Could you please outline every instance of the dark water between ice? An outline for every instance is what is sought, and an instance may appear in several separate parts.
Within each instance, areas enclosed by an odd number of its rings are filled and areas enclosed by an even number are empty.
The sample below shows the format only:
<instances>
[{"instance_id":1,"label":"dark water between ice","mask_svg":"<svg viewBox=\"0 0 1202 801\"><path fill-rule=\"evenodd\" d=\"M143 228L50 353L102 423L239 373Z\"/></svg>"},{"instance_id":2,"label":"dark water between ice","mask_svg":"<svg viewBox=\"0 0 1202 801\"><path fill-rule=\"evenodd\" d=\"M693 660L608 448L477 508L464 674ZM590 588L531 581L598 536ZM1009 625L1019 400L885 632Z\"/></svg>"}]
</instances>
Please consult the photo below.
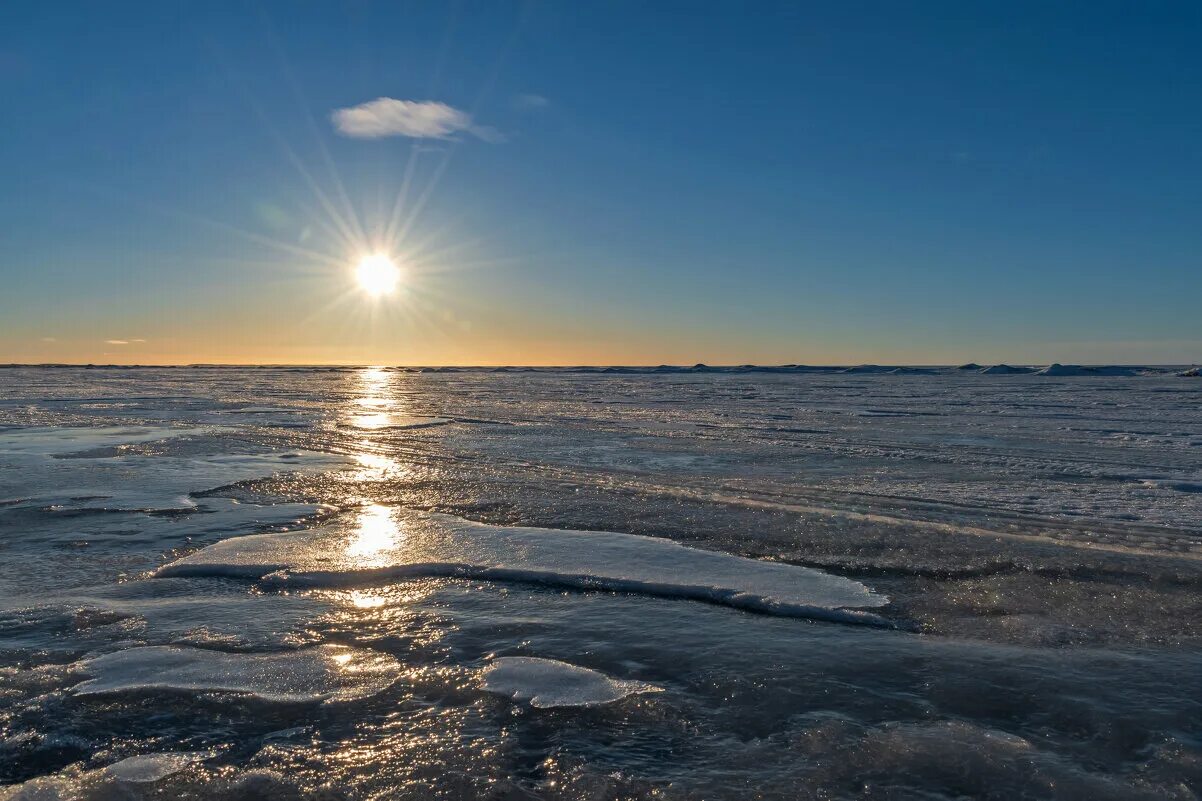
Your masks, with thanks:
<instances>
[{"instance_id":1,"label":"dark water between ice","mask_svg":"<svg viewBox=\"0 0 1202 801\"><path fill-rule=\"evenodd\" d=\"M1195 799L1202 782L1202 382L1173 376L1054 377L989 375L422 373L378 369L0 369L0 798L945 799L974 798Z\"/></svg>"}]
</instances>

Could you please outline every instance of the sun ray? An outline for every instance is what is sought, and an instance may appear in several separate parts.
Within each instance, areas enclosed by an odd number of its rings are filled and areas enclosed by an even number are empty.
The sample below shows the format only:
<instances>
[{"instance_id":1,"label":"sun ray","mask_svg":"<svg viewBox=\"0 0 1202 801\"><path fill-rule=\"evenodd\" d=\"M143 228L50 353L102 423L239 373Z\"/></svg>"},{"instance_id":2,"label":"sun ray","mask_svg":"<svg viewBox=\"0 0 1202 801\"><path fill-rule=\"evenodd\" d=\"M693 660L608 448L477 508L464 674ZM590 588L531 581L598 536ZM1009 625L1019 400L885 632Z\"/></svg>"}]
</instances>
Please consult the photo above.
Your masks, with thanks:
<instances>
[{"instance_id":1,"label":"sun ray","mask_svg":"<svg viewBox=\"0 0 1202 801\"><path fill-rule=\"evenodd\" d=\"M332 181L336 192L342 203L346 218L360 244L366 245L368 237L350 200L340 176L314 118L310 106L290 65L287 55L265 10L260 7L260 15L267 32L267 36L277 57L280 70L288 84L303 114Z\"/></svg>"}]
</instances>

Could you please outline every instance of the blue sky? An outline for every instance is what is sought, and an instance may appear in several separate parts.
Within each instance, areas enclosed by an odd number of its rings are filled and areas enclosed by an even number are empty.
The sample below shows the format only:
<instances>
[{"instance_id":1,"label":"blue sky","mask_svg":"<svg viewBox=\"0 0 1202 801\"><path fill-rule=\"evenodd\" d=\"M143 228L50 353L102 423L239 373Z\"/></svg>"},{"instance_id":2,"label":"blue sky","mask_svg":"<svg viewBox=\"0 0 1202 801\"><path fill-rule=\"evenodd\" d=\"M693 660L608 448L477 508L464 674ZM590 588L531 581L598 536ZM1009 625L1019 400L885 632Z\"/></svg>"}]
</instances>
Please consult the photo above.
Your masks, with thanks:
<instances>
[{"instance_id":1,"label":"blue sky","mask_svg":"<svg viewBox=\"0 0 1202 801\"><path fill-rule=\"evenodd\" d=\"M48 4L15 0L0 9L0 361L518 363L1085 361L1178 363L1202 360L1202 47L1202 6L1191 3L236 3ZM409 187L396 216L407 236L389 251L403 271L398 293L367 298L354 283L354 263L379 245L401 186Z\"/></svg>"}]
</instances>

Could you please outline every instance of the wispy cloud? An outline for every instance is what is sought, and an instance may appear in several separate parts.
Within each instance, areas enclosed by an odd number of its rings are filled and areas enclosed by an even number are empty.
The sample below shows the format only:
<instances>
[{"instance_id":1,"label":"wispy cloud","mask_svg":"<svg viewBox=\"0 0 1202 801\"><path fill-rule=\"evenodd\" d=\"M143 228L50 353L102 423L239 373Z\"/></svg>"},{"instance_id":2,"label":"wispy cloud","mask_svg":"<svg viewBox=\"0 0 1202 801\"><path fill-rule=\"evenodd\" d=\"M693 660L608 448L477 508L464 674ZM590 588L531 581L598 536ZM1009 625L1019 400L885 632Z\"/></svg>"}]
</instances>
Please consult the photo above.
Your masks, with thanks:
<instances>
[{"instance_id":1,"label":"wispy cloud","mask_svg":"<svg viewBox=\"0 0 1202 801\"><path fill-rule=\"evenodd\" d=\"M40 341L44 343L52 343L57 342L57 337L46 336L48 337L42 337Z\"/></svg>"},{"instance_id":2,"label":"wispy cloud","mask_svg":"<svg viewBox=\"0 0 1202 801\"><path fill-rule=\"evenodd\" d=\"M543 108L549 105L549 100L544 96L538 94L528 93L516 95L513 101L514 107L520 110L533 110Z\"/></svg>"},{"instance_id":3,"label":"wispy cloud","mask_svg":"<svg viewBox=\"0 0 1202 801\"><path fill-rule=\"evenodd\" d=\"M439 101L414 101L382 97L359 105L335 110L330 116L337 131L348 137L369 139L395 136L423 139L447 139L460 132L467 132L485 141L492 142L503 141L503 135L491 127L476 125L470 114Z\"/></svg>"},{"instance_id":4,"label":"wispy cloud","mask_svg":"<svg viewBox=\"0 0 1202 801\"><path fill-rule=\"evenodd\" d=\"M147 340L140 338L136 338L132 339L110 339L104 340L105 344L114 345L126 345L140 343L145 343Z\"/></svg>"}]
</instances>

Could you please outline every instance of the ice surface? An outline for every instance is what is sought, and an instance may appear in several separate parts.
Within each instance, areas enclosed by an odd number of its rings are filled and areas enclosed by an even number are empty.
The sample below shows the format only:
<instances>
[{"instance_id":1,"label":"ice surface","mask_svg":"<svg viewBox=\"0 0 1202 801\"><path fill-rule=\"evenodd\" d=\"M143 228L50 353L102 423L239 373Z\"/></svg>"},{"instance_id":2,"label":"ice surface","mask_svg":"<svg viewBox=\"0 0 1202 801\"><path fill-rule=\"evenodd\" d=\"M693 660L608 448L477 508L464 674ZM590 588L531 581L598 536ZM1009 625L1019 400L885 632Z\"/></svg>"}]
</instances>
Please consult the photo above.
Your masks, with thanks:
<instances>
[{"instance_id":1,"label":"ice surface","mask_svg":"<svg viewBox=\"0 0 1202 801\"><path fill-rule=\"evenodd\" d=\"M400 671L400 665L392 658L375 652L334 645L323 646L281 653L231 653L186 647L164 646L136 647L85 660L78 665L81 672L92 677L75 686L73 692L81 696L126 692L167 691L213 691L247 695L274 702L295 702L348 701L373 695L391 685Z\"/></svg>"},{"instance_id":2,"label":"ice surface","mask_svg":"<svg viewBox=\"0 0 1202 801\"><path fill-rule=\"evenodd\" d=\"M33 596L40 602L55 603L44 592L82 586L112 578L116 572L135 573L161 566L163 552L178 547L194 547L250 530L263 530L294 526L307 519L313 519L328 511L328 507L313 504L287 503L267 506L215 497L202 498L193 515L139 516L135 523L132 514L98 514L84 516L75 511L21 507L0 510L0 529L10 526L22 535L4 539L4 558L0 558L0 610L6 608L11 597L24 608ZM78 598L67 598L70 605L77 606ZM47 551L55 555L46 559Z\"/></svg>"},{"instance_id":3,"label":"ice surface","mask_svg":"<svg viewBox=\"0 0 1202 801\"><path fill-rule=\"evenodd\" d=\"M347 458L308 450L263 449L256 452L229 452L228 430L147 426L109 426L103 427L28 428L5 431L0 440L0 469L9 468L13 478L0 497L9 498L23 505L43 507L55 511L118 511L172 513L190 513L198 507L191 494L239 482L284 473L316 472L348 465Z\"/></svg>"},{"instance_id":4,"label":"ice surface","mask_svg":"<svg viewBox=\"0 0 1202 801\"><path fill-rule=\"evenodd\" d=\"M158 753L133 756L107 766L106 771L115 778L123 781L135 783L147 783L154 782L179 771L195 763L203 761L212 755L205 752L176 752L174 753Z\"/></svg>"},{"instance_id":5,"label":"ice surface","mask_svg":"<svg viewBox=\"0 0 1202 801\"><path fill-rule=\"evenodd\" d=\"M426 428L443 425L453 422L450 418L440 417L393 414L389 412L381 411L355 415L346 422L352 428L372 430L406 430Z\"/></svg>"},{"instance_id":6,"label":"ice surface","mask_svg":"<svg viewBox=\"0 0 1202 801\"><path fill-rule=\"evenodd\" d=\"M64 454L109 446L136 444L168 438L204 434L210 429L202 428L182 428L166 426L101 426L97 427L33 427L5 431L0 441L0 453L16 453L50 455Z\"/></svg>"},{"instance_id":7,"label":"ice surface","mask_svg":"<svg viewBox=\"0 0 1202 801\"><path fill-rule=\"evenodd\" d=\"M1202 582L1202 382L1177 376L1187 365L1125 378L986 375L946 367L938 375L852 374L788 365L777 367L402 372L346 370L0 370L0 500L0 557L0 796L89 799L172 798L622 797L787 798L861 793L911 798L1189 799L1199 790L1197 731L1202 731L1202 613L1196 601ZM388 566L391 510L360 506L368 501L410 504L495 523L653 534L705 548L834 571L888 592L891 618L910 620L930 637L735 612L717 605L477 580L374 581L374 565ZM404 678L366 701L324 706L269 703L220 691L129 690L76 698L70 688L94 676L70 661L142 644L224 652L218 659L242 661L330 643L383 650L403 663ZM249 504L330 504L346 538L336 558L361 564L347 588L273 592L239 580L137 577L199 547L289 521L285 507L250 508ZM484 654L548 657L668 689L587 711L529 709L483 691ZM47 503L88 504L74 496L132 492L191 497L199 509L173 516L44 509ZM135 753L200 750L221 743L223 755L146 784L122 781L102 767ZM378 412L509 423L424 429L351 429L346 421ZM126 429L103 442L65 441L35 452L3 450L32 428ZM241 506L204 491L236 478L290 472L228 489ZM275 453L281 463L232 469L221 458ZM315 452L344 455L314 476ZM405 536L435 537L441 529L412 523ZM229 670L203 684L248 683ZM207 433L173 437L185 426L207 426ZM607 566L590 547L578 561Z\"/></svg>"},{"instance_id":8,"label":"ice surface","mask_svg":"<svg viewBox=\"0 0 1202 801\"><path fill-rule=\"evenodd\" d=\"M613 679L597 671L556 660L530 657L502 657L495 660L482 671L481 684L486 691L521 701L529 702L531 706L542 708L597 705L611 703L635 694L659 692L663 689L655 685L637 681Z\"/></svg>"},{"instance_id":9,"label":"ice surface","mask_svg":"<svg viewBox=\"0 0 1202 801\"><path fill-rule=\"evenodd\" d=\"M391 578L449 576L532 582L579 589L617 591L693 599L786 616L879 623L878 617L851 610L885 605L889 600L858 582L800 566L747 559L717 552L694 549L670 540L612 532L493 526L442 515L420 513L397 507L373 506L362 509L353 519L294 533L253 535L225 540L160 568L158 576L235 576L291 586L340 586Z\"/></svg>"}]
</instances>

